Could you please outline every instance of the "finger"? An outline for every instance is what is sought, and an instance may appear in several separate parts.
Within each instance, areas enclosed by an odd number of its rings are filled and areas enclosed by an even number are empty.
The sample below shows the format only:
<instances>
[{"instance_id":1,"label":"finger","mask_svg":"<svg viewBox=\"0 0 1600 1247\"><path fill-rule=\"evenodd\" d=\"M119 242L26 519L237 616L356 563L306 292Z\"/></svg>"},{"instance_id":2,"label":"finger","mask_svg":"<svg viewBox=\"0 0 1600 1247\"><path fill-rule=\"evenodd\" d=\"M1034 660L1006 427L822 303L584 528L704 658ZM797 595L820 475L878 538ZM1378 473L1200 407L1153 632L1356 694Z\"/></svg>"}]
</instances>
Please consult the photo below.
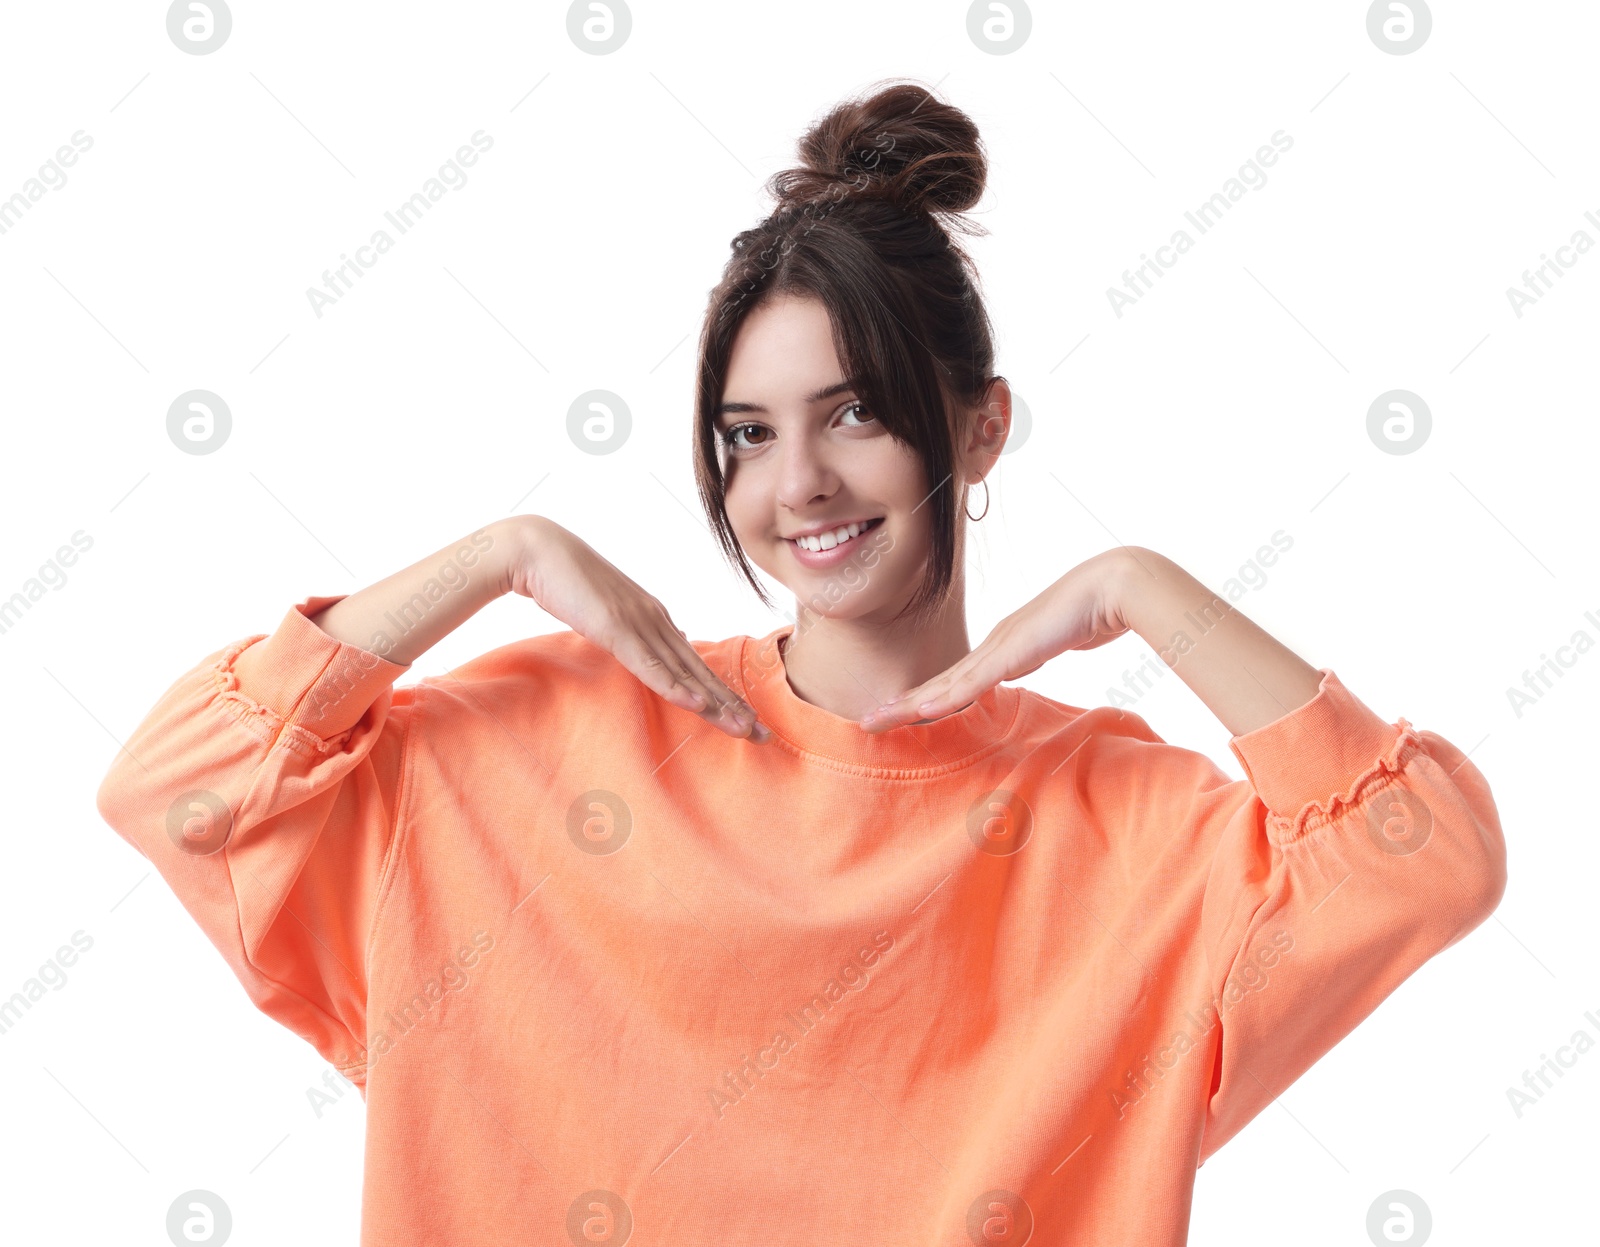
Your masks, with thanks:
<instances>
[{"instance_id":1,"label":"finger","mask_svg":"<svg viewBox=\"0 0 1600 1247\"><path fill-rule=\"evenodd\" d=\"M859 725L869 732L882 731L923 717L915 711L914 697L919 695L923 686L918 686L905 694L882 703L863 717Z\"/></svg>"},{"instance_id":2,"label":"finger","mask_svg":"<svg viewBox=\"0 0 1600 1247\"><path fill-rule=\"evenodd\" d=\"M713 717L746 708L744 702L710 671L681 630L673 629L670 633L664 629L658 637L662 658L676 682L701 700L700 709Z\"/></svg>"},{"instance_id":3,"label":"finger","mask_svg":"<svg viewBox=\"0 0 1600 1247\"><path fill-rule=\"evenodd\" d=\"M663 651L667 648L654 638L648 638L638 633L629 633L616 647L613 654L652 691L671 703L693 713L701 712L709 703L704 693L686 686L675 677L676 660Z\"/></svg>"},{"instance_id":4,"label":"finger","mask_svg":"<svg viewBox=\"0 0 1600 1247\"><path fill-rule=\"evenodd\" d=\"M1008 639L999 638L999 627L980 645L938 677L906 695L904 700L911 703L927 718L937 718L956 712L1003 681L1019 679L1040 669L1050 659L1048 653L1035 662L1014 634Z\"/></svg>"},{"instance_id":5,"label":"finger","mask_svg":"<svg viewBox=\"0 0 1600 1247\"><path fill-rule=\"evenodd\" d=\"M993 683L983 673L983 660L978 657L980 651L973 651L946 671L886 703L862 722L863 728L870 732L925 720L937 719L962 708Z\"/></svg>"},{"instance_id":6,"label":"finger","mask_svg":"<svg viewBox=\"0 0 1600 1247\"><path fill-rule=\"evenodd\" d=\"M931 717L920 709L920 705L929 700L937 681L930 681L914 688L899 696L884 703L864 717L861 724L867 731L880 731Z\"/></svg>"},{"instance_id":7,"label":"finger","mask_svg":"<svg viewBox=\"0 0 1600 1247\"><path fill-rule=\"evenodd\" d=\"M894 698L889 699L867 717L863 724L870 730L879 729L917 721L928 716L921 712L919 707L939 693L948 683L951 673L947 670L930 680L918 685Z\"/></svg>"},{"instance_id":8,"label":"finger","mask_svg":"<svg viewBox=\"0 0 1600 1247\"><path fill-rule=\"evenodd\" d=\"M751 736L762 741L770 735L765 727L758 724L754 709L715 675L682 631L674 629L675 636L663 632L662 640L670 657L669 664L678 683L706 699L706 704L698 712L714 725L736 737Z\"/></svg>"}]
</instances>

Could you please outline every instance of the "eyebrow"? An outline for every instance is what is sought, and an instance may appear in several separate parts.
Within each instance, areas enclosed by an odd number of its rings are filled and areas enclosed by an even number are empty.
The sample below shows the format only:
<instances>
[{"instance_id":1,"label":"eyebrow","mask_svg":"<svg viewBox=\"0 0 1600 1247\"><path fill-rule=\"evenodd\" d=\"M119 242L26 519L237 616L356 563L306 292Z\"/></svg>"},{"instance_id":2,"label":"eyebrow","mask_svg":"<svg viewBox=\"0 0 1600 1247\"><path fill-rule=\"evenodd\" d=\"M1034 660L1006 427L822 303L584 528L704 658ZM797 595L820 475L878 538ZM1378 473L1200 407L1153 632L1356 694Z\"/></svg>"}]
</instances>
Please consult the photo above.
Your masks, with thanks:
<instances>
[{"instance_id":1,"label":"eyebrow","mask_svg":"<svg viewBox=\"0 0 1600 1247\"><path fill-rule=\"evenodd\" d=\"M859 389L853 381L845 380L817 390L805 396L803 401L808 404L815 404L844 392ZM716 416L751 413L770 414L767 408L758 404L735 402L723 402L717 409Z\"/></svg>"}]
</instances>

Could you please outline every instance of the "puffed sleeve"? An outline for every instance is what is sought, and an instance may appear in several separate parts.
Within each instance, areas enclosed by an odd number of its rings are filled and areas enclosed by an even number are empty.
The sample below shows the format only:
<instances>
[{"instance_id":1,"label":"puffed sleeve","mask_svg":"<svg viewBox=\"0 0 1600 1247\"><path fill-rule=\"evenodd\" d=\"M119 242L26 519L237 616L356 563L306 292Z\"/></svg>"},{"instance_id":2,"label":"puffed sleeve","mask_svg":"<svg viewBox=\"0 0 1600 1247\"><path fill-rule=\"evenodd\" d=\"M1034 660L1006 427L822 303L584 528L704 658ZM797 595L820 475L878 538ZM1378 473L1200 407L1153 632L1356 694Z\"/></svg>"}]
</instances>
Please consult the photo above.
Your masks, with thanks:
<instances>
[{"instance_id":1,"label":"puffed sleeve","mask_svg":"<svg viewBox=\"0 0 1600 1247\"><path fill-rule=\"evenodd\" d=\"M312 597L291 607L272 635L248 637L210 655L168 687L119 751L96 795L99 813L112 828L151 862L229 965L258 1008L312 1044L328 1061L364 1090L366 1062L367 949L387 884L414 689L392 687L406 667L336 639L308 618L340 597Z\"/></svg>"},{"instance_id":2,"label":"puffed sleeve","mask_svg":"<svg viewBox=\"0 0 1600 1247\"><path fill-rule=\"evenodd\" d=\"M1484 776L1451 742L1406 722L1386 723L1325 668L1313 699L1261 728L1229 740L1248 780L1217 788L1191 805L1191 815L1216 822L1196 840L1213 846L1200 926L1220 1027L1200 1152L1201 1164L1356 1026L1418 968L1482 923L1499 903L1506 884L1505 846L1495 804Z\"/></svg>"}]
</instances>

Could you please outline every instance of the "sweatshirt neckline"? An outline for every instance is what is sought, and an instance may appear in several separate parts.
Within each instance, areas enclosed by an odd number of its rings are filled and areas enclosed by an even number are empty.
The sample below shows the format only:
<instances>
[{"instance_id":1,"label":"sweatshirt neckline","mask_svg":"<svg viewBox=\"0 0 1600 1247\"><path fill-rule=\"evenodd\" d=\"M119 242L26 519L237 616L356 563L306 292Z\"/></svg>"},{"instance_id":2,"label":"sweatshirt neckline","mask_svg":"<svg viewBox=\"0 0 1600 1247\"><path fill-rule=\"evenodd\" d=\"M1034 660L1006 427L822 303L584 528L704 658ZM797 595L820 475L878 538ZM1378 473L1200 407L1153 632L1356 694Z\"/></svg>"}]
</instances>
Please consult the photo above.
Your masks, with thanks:
<instances>
[{"instance_id":1,"label":"sweatshirt neckline","mask_svg":"<svg viewBox=\"0 0 1600 1247\"><path fill-rule=\"evenodd\" d=\"M837 768L894 778L917 778L964 767L1002 748L1016 723L1021 690L1003 683L989 689L960 711L925 724L907 724L876 733L865 732L855 720L844 718L800 698L789 684L779 641L793 635L795 624L787 624L760 638L744 637L739 664L742 693L774 736L763 748L775 746Z\"/></svg>"}]
</instances>

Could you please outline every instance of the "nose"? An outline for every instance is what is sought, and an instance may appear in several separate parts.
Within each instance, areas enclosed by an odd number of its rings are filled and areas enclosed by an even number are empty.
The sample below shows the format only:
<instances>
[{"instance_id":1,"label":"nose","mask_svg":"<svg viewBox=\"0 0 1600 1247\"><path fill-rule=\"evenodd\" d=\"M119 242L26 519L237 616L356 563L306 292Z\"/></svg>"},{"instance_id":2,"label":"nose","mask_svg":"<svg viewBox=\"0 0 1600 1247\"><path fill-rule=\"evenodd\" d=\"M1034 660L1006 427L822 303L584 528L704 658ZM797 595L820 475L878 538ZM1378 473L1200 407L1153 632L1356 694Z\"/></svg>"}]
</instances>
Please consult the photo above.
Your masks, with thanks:
<instances>
[{"instance_id":1,"label":"nose","mask_svg":"<svg viewBox=\"0 0 1600 1247\"><path fill-rule=\"evenodd\" d=\"M790 434L779 447L778 498L780 504L795 514L802 514L819 501L824 500L838 489L839 475L825 448L804 434Z\"/></svg>"}]
</instances>

